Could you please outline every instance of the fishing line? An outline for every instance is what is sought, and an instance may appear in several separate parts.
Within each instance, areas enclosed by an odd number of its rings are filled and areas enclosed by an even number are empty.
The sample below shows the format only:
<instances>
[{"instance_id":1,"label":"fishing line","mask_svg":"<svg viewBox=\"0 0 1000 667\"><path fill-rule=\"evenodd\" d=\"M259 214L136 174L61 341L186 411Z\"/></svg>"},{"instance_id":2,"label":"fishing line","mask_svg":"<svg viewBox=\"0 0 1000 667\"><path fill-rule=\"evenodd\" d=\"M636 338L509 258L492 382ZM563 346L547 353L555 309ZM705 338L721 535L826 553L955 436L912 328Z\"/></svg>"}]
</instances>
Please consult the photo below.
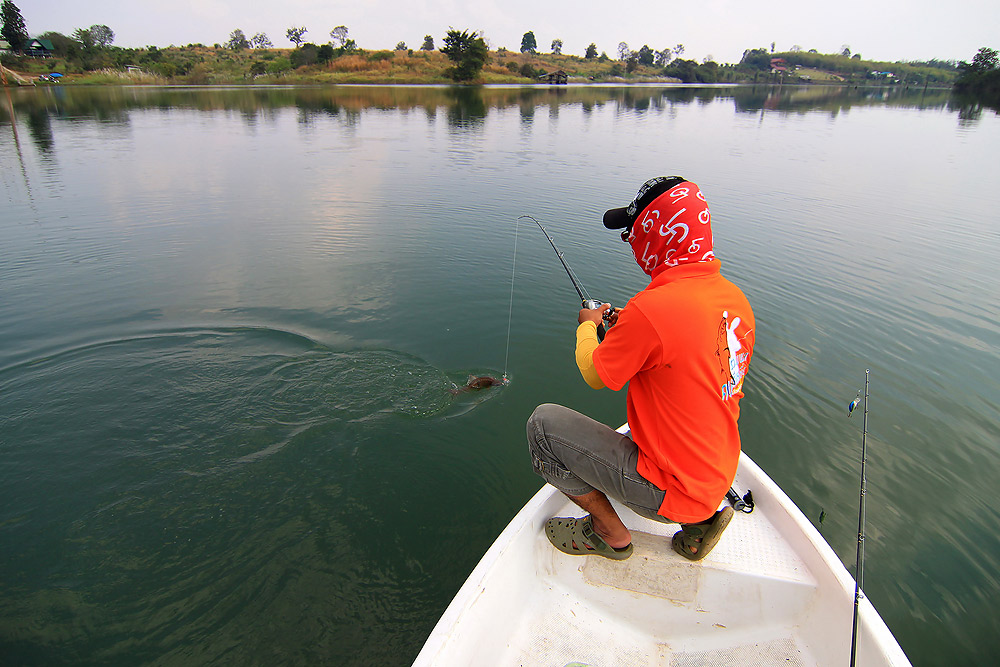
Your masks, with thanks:
<instances>
[{"instance_id":1,"label":"fishing line","mask_svg":"<svg viewBox=\"0 0 1000 667\"><path fill-rule=\"evenodd\" d=\"M511 287L508 320L508 326L503 379L505 383L509 380L507 375L512 322L512 314L516 268L516 258L519 223L522 218L533 221L545 236L571 281L581 300L581 307L591 310L602 308L603 302L591 298L588 292L578 277L565 260L563 254L556 246L553 240L544 227L534 217L527 215L517 217L515 225L514 253L512 263ZM605 325L611 326L612 316L616 309L612 307L604 311L602 317L602 322L598 323L597 334L599 341L603 341L607 329Z\"/></svg>"},{"instance_id":2,"label":"fishing line","mask_svg":"<svg viewBox=\"0 0 1000 667\"><path fill-rule=\"evenodd\" d=\"M516 271L516 259L519 219L515 221L515 231L514 248L512 264L511 286L510 295L508 324L506 350L505 355L503 379L506 383L509 379L507 374L509 355L509 351L511 334L512 314L512 310L514 294L514 287Z\"/></svg>"}]
</instances>

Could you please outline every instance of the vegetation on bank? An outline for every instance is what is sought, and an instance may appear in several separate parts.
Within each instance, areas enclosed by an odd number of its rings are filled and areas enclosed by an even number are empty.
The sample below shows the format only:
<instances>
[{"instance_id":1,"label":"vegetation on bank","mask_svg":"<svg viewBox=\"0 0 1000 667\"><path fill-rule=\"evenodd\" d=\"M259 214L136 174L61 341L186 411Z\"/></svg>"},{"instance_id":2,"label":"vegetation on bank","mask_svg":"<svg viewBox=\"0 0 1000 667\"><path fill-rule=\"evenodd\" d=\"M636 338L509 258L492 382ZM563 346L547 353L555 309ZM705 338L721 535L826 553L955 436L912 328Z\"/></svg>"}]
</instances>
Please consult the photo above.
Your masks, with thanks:
<instances>
[{"instance_id":1,"label":"vegetation on bank","mask_svg":"<svg viewBox=\"0 0 1000 667\"><path fill-rule=\"evenodd\" d=\"M997 50L984 47L979 50L971 63L959 62L959 74L955 84L955 91L962 95L977 98L993 108L1000 109L1000 55Z\"/></svg>"},{"instance_id":2,"label":"vegetation on bank","mask_svg":"<svg viewBox=\"0 0 1000 667\"><path fill-rule=\"evenodd\" d=\"M51 58L35 58L10 54L2 57L7 68L36 77L58 71L67 82L99 84L116 83L205 85L251 83L270 84L331 84L362 83L438 84L455 82L523 84L537 82L539 75L561 70L567 73L570 82L637 82L678 81L686 83L828 83L950 86L958 76L956 65L950 62L890 63L857 60L834 54L784 52L770 53L760 49L748 50L738 64L723 64L676 58L663 67L602 57L589 58L564 54L477 50L483 66L475 73L441 51L402 49L392 51L332 48L307 43L295 48L231 48L195 44L179 47L133 49L116 47L82 48L58 33L45 33L41 38L50 40L55 48ZM785 71L773 69L771 58L785 60Z\"/></svg>"},{"instance_id":3,"label":"vegetation on bank","mask_svg":"<svg viewBox=\"0 0 1000 667\"><path fill-rule=\"evenodd\" d=\"M306 41L307 27L292 26L285 33L294 48L275 48L266 34L259 32L248 38L240 29L233 30L225 44L135 48L113 47L114 32L106 25L77 29L70 37L57 32L45 32L33 39L44 44L47 57L25 55L31 45L22 16L11 0L3 0L4 35L12 50L1 57L6 66L35 80L57 71L64 82L100 84L117 83L160 84L360 84L531 83L549 73L564 72L570 82L605 82L764 83L951 86L958 78L968 90L995 87L982 49L972 65L950 61L882 62L864 60L845 45L839 54L823 54L795 47L786 53L764 48L747 49L737 64L718 64L710 56L700 61L685 59L683 43L660 51L645 45L634 51L623 41L613 59L590 44L584 56L562 54L562 39L553 39L550 53L540 53L533 31L525 32L519 53L502 48L490 51L481 33L449 29L440 51L434 48L434 37L428 34L416 52L400 41L394 50L364 50L355 43L345 25L332 29L329 43L319 45Z\"/></svg>"}]
</instances>

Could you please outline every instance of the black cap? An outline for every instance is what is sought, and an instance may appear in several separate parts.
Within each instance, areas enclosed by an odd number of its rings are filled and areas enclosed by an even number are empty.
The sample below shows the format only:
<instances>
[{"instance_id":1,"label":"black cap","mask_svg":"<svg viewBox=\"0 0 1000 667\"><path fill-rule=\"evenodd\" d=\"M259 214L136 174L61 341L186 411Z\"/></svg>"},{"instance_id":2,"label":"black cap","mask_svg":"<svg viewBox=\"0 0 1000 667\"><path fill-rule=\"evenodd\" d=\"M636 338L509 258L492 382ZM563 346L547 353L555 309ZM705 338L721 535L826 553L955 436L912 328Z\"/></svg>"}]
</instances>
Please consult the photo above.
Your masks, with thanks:
<instances>
[{"instance_id":1,"label":"black cap","mask_svg":"<svg viewBox=\"0 0 1000 667\"><path fill-rule=\"evenodd\" d=\"M663 193L681 183L687 181L682 176L664 176L648 180L639 190L632 202L627 207L610 209L604 215L603 221L606 228L611 229L620 229L631 228L639 214Z\"/></svg>"}]
</instances>

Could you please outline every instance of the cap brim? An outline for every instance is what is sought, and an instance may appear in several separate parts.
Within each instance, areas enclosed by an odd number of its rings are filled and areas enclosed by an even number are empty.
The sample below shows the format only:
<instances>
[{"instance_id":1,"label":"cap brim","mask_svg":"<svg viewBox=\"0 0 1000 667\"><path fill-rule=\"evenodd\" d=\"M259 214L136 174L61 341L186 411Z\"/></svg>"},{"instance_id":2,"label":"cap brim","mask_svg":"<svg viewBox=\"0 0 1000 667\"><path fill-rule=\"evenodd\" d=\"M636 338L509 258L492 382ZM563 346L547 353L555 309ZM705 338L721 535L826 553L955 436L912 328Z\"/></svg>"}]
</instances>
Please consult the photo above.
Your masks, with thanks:
<instances>
[{"instance_id":1,"label":"cap brim","mask_svg":"<svg viewBox=\"0 0 1000 667\"><path fill-rule=\"evenodd\" d=\"M609 229L623 229L630 226L631 221L627 213L627 207L609 209L604 215L603 222L604 226Z\"/></svg>"}]
</instances>

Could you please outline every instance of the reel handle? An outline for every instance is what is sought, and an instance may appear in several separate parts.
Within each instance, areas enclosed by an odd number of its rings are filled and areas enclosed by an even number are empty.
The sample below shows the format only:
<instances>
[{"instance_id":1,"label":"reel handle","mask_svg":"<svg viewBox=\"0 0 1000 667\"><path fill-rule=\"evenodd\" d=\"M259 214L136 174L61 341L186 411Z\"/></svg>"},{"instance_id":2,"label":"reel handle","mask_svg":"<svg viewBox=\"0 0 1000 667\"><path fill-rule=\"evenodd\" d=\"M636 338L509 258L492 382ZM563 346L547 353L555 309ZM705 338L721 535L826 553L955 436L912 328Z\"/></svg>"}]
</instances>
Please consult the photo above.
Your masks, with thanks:
<instances>
[{"instance_id":1,"label":"reel handle","mask_svg":"<svg viewBox=\"0 0 1000 667\"><path fill-rule=\"evenodd\" d=\"M603 304L603 302L592 299L585 299L582 303L582 307L589 310L599 309ZM597 325L597 334L599 341L603 341L606 334L606 328L603 322ZM604 321L609 321L611 314L615 311L614 307L611 307L604 313L603 318Z\"/></svg>"}]
</instances>

